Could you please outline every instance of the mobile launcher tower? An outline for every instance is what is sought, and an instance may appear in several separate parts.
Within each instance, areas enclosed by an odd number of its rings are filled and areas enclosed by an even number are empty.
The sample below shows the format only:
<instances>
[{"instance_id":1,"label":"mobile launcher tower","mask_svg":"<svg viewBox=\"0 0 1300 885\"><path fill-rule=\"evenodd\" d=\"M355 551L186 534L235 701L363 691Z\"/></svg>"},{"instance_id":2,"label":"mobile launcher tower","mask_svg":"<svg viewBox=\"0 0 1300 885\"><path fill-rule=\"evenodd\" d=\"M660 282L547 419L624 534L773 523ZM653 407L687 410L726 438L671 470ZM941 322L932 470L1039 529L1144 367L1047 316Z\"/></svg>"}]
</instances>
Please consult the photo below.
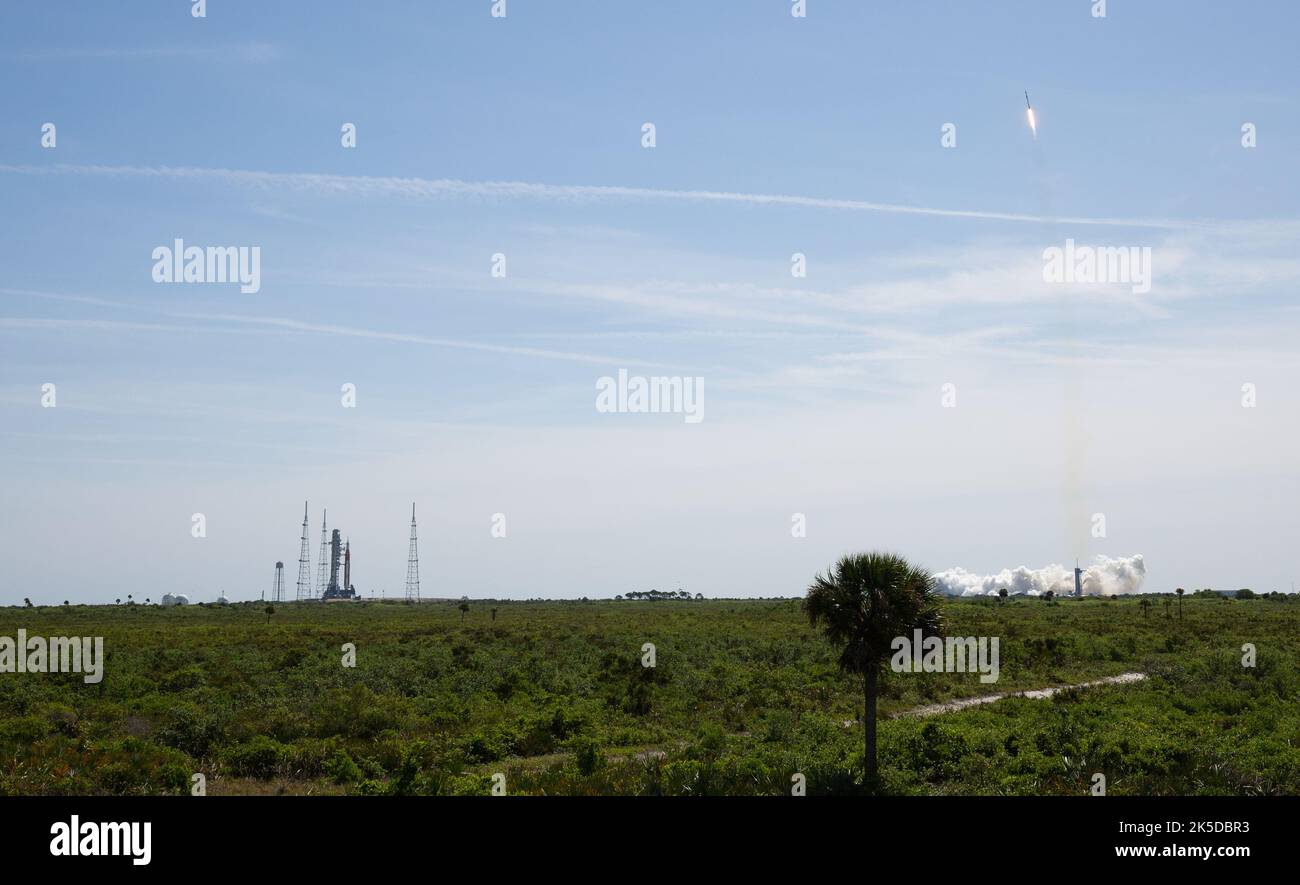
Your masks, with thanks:
<instances>
[{"instance_id":1,"label":"mobile launcher tower","mask_svg":"<svg viewBox=\"0 0 1300 885\"><path fill-rule=\"evenodd\" d=\"M328 600L360 598L350 580L350 567L351 563L350 542L344 544L338 529L333 529L330 541L330 560L329 581L322 598ZM342 564L342 580L340 584L340 564Z\"/></svg>"}]
</instances>

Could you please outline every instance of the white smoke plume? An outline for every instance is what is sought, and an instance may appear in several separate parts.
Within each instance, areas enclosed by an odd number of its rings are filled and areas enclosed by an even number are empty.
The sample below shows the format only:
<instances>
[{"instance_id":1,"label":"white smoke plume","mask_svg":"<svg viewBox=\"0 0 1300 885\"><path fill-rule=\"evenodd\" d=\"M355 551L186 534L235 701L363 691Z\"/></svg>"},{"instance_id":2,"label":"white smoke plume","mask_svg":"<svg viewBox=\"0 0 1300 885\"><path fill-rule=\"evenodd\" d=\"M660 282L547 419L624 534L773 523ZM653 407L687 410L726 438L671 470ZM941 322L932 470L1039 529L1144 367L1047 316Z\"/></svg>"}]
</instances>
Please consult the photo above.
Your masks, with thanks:
<instances>
[{"instance_id":1,"label":"white smoke plume","mask_svg":"<svg viewBox=\"0 0 1300 885\"><path fill-rule=\"evenodd\" d=\"M1052 564L1039 569L1031 569L1023 566L1004 570L994 575L978 575L957 567L934 575L940 591L946 595L963 596L996 595L1001 588L1006 588L1010 594L1040 595L1050 590L1058 596L1068 596L1074 593L1073 568L1058 564ZM1113 558L1098 554L1095 562L1085 568L1081 579L1085 596L1139 593L1145 576L1145 563L1141 553L1129 557Z\"/></svg>"}]
</instances>

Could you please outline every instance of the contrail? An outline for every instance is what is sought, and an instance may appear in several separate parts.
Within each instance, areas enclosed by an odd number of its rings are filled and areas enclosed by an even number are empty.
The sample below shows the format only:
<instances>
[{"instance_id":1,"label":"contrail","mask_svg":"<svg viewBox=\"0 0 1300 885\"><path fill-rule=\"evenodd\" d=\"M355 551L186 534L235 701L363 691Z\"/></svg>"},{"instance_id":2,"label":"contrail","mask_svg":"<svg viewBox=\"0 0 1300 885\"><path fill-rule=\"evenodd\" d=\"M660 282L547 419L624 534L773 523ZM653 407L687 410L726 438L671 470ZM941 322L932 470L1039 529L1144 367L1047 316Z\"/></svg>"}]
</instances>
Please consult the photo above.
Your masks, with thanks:
<instances>
[{"instance_id":1,"label":"contrail","mask_svg":"<svg viewBox=\"0 0 1300 885\"><path fill-rule=\"evenodd\" d=\"M472 181L410 177L358 176L309 173L291 173L194 167L52 164L47 166L0 164L0 173L31 175L63 174L212 181L265 189L278 188L325 194L427 198L478 197L521 198L568 201L587 201L629 199L769 205L1027 223L1040 223L1049 220L1037 215L989 211L923 207L859 200L774 194L594 185L560 185L512 181ZM1157 218L1059 217L1050 220L1067 224L1169 229L1191 229L1214 230L1225 226L1213 222Z\"/></svg>"},{"instance_id":2,"label":"contrail","mask_svg":"<svg viewBox=\"0 0 1300 885\"><path fill-rule=\"evenodd\" d=\"M193 320L227 322L302 332L348 337L355 337L511 355L528 356L601 365L627 364L663 368L665 364L615 357L537 348L495 344L406 333L371 330L354 327L305 322L287 318L224 314L176 313L169 316Z\"/></svg>"},{"instance_id":3,"label":"contrail","mask_svg":"<svg viewBox=\"0 0 1300 885\"><path fill-rule=\"evenodd\" d=\"M87 329L103 331L180 332L202 332L256 334L284 331L371 339L437 347L566 361L606 366L613 365L643 366L653 368L673 368L666 364L638 359L488 343L473 341L305 322L284 318L221 314L185 313L167 313L166 317L205 322L224 322L240 324L234 328L120 321L116 320L15 317L0 316L0 329L47 330Z\"/></svg>"}]
</instances>

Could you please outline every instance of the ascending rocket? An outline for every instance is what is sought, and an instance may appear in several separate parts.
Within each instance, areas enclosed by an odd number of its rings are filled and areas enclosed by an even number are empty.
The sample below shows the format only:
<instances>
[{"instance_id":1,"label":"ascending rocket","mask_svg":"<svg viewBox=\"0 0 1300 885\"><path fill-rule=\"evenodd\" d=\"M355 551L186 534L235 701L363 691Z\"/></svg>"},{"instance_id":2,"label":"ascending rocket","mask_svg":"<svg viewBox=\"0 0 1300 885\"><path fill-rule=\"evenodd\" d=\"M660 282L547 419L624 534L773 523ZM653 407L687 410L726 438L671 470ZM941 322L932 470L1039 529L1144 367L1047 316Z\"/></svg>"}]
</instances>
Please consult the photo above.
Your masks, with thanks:
<instances>
[{"instance_id":1,"label":"ascending rocket","mask_svg":"<svg viewBox=\"0 0 1300 885\"><path fill-rule=\"evenodd\" d=\"M1025 95L1027 110L1027 118L1033 135L1036 140L1036 118L1026 89Z\"/></svg>"}]
</instances>

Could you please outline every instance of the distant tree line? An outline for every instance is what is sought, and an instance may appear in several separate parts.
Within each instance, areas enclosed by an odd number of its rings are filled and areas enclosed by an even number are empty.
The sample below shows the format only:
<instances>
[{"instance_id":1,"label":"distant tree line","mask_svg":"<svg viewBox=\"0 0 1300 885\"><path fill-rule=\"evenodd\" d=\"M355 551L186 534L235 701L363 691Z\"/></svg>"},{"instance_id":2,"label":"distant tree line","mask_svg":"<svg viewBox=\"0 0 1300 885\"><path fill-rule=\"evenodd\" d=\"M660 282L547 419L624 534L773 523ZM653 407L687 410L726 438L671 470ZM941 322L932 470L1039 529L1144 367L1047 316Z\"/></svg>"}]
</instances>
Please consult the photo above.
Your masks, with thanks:
<instances>
[{"instance_id":1,"label":"distant tree line","mask_svg":"<svg viewBox=\"0 0 1300 885\"><path fill-rule=\"evenodd\" d=\"M652 601L663 600L704 600L703 593L698 593L693 596L689 591L682 590L672 591L660 591L653 589L648 591L631 591L623 595L614 597L618 600L622 599L637 600L648 600Z\"/></svg>"}]
</instances>

